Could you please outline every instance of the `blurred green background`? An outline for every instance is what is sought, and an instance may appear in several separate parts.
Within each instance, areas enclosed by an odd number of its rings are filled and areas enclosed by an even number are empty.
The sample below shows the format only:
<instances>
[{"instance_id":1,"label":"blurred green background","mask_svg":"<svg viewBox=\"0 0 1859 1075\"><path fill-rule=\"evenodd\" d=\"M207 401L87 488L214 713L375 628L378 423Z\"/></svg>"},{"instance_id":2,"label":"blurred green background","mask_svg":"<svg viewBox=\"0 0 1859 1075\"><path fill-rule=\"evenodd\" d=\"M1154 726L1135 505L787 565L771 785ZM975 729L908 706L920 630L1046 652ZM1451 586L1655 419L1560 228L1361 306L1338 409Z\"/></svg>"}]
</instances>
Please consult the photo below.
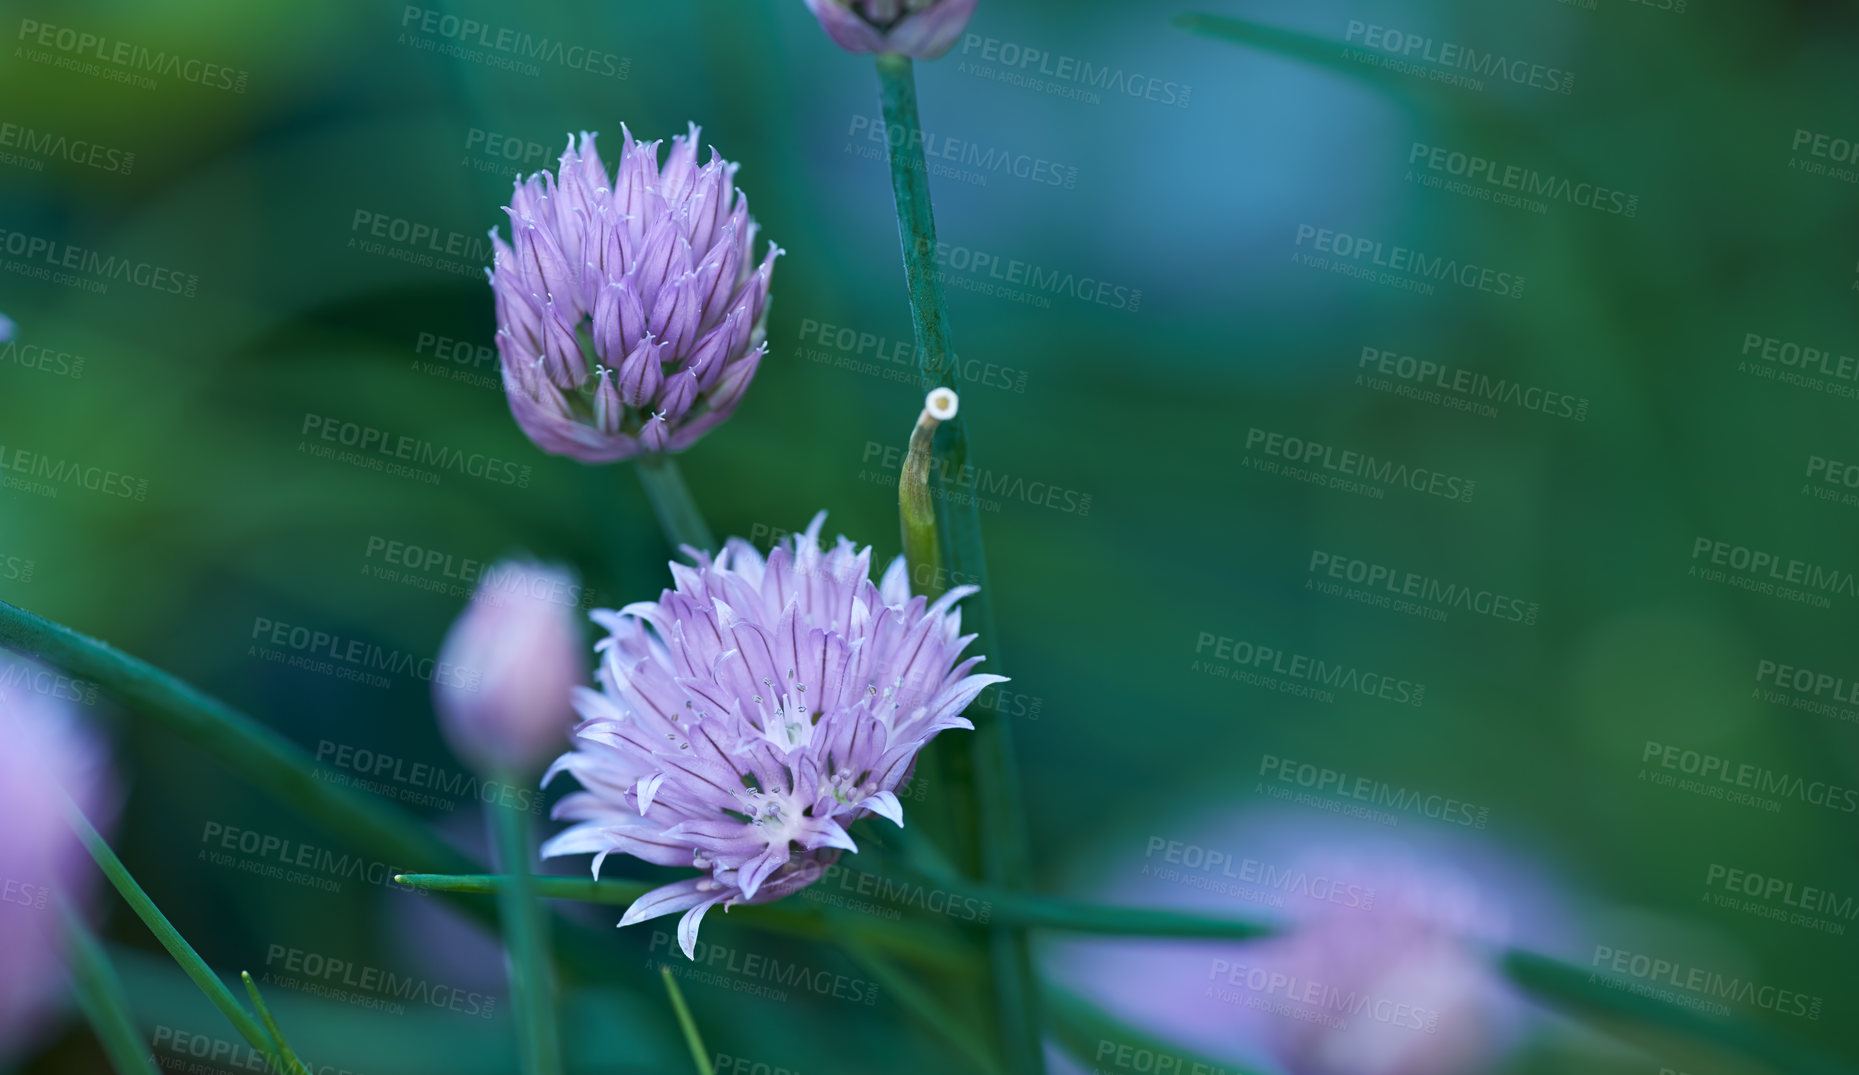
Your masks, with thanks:
<instances>
[{"instance_id":1,"label":"blurred green background","mask_svg":"<svg viewBox=\"0 0 1859 1075\"><path fill-rule=\"evenodd\" d=\"M1859 891L1851 814L1791 799L1774 813L1640 780L1648 740L1846 787L1859 786L1853 710L1813 712L1761 694L1760 661L1859 680L1853 593L1807 603L1699 576L1722 547L1859 571L1859 510L1831 461L1855 461L1853 373L1784 366L1785 344L1854 354L1858 278L1850 62L1859 24L1849 4L1210 2L1196 9L1331 43L1302 56L1289 36L1243 45L1171 28L1169 4L983 2L963 45L917 72L924 126L943 153L932 179L973 452L990 485L982 510L1040 888L1090 897L1189 816L1262 813L1261 758L1289 758L1487 807L1482 834L1412 816L1369 836L1442 831L1505 847L1553 880L1568 919L1545 944L1584 964L1596 945L1667 952L1826 998L1821 1020L1742 1012L1852 1055L1851 939L1706 904L1706 867L1719 862L1845 895ZM61 483L0 489L0 598L107 639L255 713L311 752L364 751L460 773L434 732L426 682L396 674L382 687L272 663L253 649L267 620L431 657L465 596L450 567L522 550L576 567L604 608L657 595L669 553L632 473L542 456L516 430L497 385L481 236L500 224L512 174L552 164L569 130L670 138L692 120L732 160L764 237L779 244L766 362L736 417L681 458L715 529L767 542L829 508L828 528L896 554L894 465L919 403L871 63L829 45L799 1L256 4L196 3L8 3L0 92L0 307L20 328L0 355L0 438L17 478L21 451L143 481L130 496ZM114 840L131 868L215 967L277 970L278 949L319 953L497 999L492 1019L435 1008L398 1014L273 990L302 1052L359 1073L507 1071L514 1062L497 950L424 897L349 878L334 893L213 863L212 824L313 844L326 837L171 737L102 701L128 791ZM887 991L871 1005L685 984L714 1050L807 1074L964 1069ZM572 1010L602 1071L677 1070L649 926L618 932L600 907L582 915L614 973ZM1349 557L1538 604L1533 625L1455 609L1442 621L1320 593L1312 554ZM383 430L530 468L522 486L447 471L432 485L300 451L310 416ZM1355 22L1465 43L1575 75L1569 93L1489 79L1476 89L1350 57ZM1503 402L1482 413L1371 384L1367 348L1585 400L1581 419ZM1274 433L1475 482L1465 500L1382 483L1368 496L1268 472ZM1234 679L1222 643L1306 656L1426 685L1417 707L1346 691L1317 700ZM1515 1071L1748 1071L1709 1053L1599 1051L1586 1037L1545 1031L1507 1061ZM1520 206L1453 191L1454 153L1632 196L1632 215L1586 204L1573 187ZM1393 257L1398 246L1524 278L1517 297L1436 280L1431 293L1331 271ZM125 967L143 1017L180 1035L233 1036L154 956ZM525 66L441 33L447 15L584 48ZM53 242L168 270L156 286L41 271ZM191 61L141 85L45 26ZM1013 66L1029 49L1119 72L1153 93L1119 93ZM704 937L855 974L833 950L770 940L712 915ZM473 801L411 806L463 846L485 843ZM102 1058L75 1028L26 1070L88 1070ZM1006 292L985 266L1092 283ZM157 952L133 918L113 910L108 935L124 947ZM1346 259L1322 229L1382 245Z\"/></svg>"}]
</instances>

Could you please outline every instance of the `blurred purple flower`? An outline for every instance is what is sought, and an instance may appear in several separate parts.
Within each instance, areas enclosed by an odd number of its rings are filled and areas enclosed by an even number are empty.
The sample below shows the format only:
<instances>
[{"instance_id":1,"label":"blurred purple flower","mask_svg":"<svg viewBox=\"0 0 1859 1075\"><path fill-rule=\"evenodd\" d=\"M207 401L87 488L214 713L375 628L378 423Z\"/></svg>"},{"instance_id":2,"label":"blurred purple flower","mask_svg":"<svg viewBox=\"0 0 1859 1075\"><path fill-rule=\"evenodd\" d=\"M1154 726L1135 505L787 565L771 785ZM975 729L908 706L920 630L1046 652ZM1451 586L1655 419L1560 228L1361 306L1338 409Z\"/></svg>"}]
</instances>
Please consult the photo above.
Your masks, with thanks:
<instances>
[{"instance_id":1,"label":"blurred purple flower","mask_svg":"<svg viewBox=\"0 0 1859 1075\"><path fill-rule=\"evenodd\" d=\"M1005 677L968 674L981 657L959 657L974 636L962 636L956 602L977 588L958 586L931 604L910 594L903 557L894 561L876 586L869 575L871 548L858 549L843 536L829 552L818 547L825 512L765 558L742 539L731 539L714 559L698 551L696 567L671 564L675 587L652 601L594 615L612 634L600 643L600 690L577 690L578 747L557 761L544 781L566 770L586 788L561 799L554 816L578 822L543 845L544 857L592 852L595 876L608 854L623 853L663 866L694 866L706 875L661 886L630 905L621 926L682 910L679 944L692 957L701 918L712 905L772 901L811 884L843 850L857 850L844 825L872 813L903 825L896 789L909 779L918 752L944 728L973 728L960 714L981 690Z\"/></svg>"},{"instance_id":2,"label":"blurred purple flower","mask_svg":"<svg viewBox=\"0 0 1859 1075\"><path fill-rule=\"evenodd\" d=\"M505 560L486 570L470 603L453 624L441 648L439 668L447 673L433 675L434 701L442 732L453 751L482 773L531 774L561 748L572 725L572 691L585 681L582 632L574 610L579 589L572 571L536 564Z\"/></svg>"},{"instance_id":3,"label":"blurred purple flower","mask_svg":"<svg viewBox=\"0 0 1859 1075\"><path fill-rule=\"evenodd\" d=\"M569 140L557 173L541 171L516 184L508 207L513 239L507 245L493 228L493 285L505 390L517 423L541 449L588 463L614 462L643 453L682 451L731 414L765 354L765 313L773 262L781 251L771 244L758 266L752 254L757 227L732 181L738 166L713 153L708 164L697 165L698 127L691 125L687 136L676 137L662 170L658 162L659 142L637 142L626 129L616 178L610 180L590 132Z\"/></svg>"},{"instance_id":4,"label":"blurred purple flower","mask_svg":"<svg viewBox=\"0 0 1859 1075\"><path fill-rule=\"evenodd\" d=\"M101 876L63 818L61 796L68 795L101 831L107 831L115 813L116 799L104 744L54 695L61 678L36 663L0 656L7 686L0 688L0 815L8 819L0 829L0 1063L22 1051L52 1025L49 1014L64 989L63 956L57 902L61 898L82 906Z\"/></svg>"},{"instance_id":5,"label":"blurred purple flower","mask_svg":"<svg viewBox=\"0 0 1859 1075\"><path fill-rule=\"evenodd\" d=\"M1517 872L1477 847L1406 848L1275 818L1262 826L1194 826L1182 841L1152 840L1148 857L1131 862L1102 898L1118 903L1163 904L1277 920L1284 932L1256 941L1074 942L1059 949L1053 962L1060 978L1133 1023L1195 1051L1294 1075L1453 1075L1490 1068L1514 1039L1525 1008L1520 997L1490 962L1490 946L1516 942L1526 927L1541 941L1552 919L1539 888L1519 883ZM1114 1055L1100 1068L1118 1070Z\"/></svg>"},{"instance_id":6,"label":"blurred purple flower","mask_svg":"<svg viewBox=\"0 0 1859 1075\"><path fill-rule=\"evenodd\" d=\"M806 0L807 6L833 41L848 51L863 53L900 53L922 60L934 60L947 52L962 33L975 9L976 0Z\"/></svg>"},{"instance_id":7,"label":"blurred purple flower","mask_svg":"<svg viewBox=\"0 0 1859 1075\"><path fill-rule=\"evenodd\" d=\"M0 344L11 340L16 330L16 326L14 322L4 314L0 314Z\"/></svg>"}]
</instances>

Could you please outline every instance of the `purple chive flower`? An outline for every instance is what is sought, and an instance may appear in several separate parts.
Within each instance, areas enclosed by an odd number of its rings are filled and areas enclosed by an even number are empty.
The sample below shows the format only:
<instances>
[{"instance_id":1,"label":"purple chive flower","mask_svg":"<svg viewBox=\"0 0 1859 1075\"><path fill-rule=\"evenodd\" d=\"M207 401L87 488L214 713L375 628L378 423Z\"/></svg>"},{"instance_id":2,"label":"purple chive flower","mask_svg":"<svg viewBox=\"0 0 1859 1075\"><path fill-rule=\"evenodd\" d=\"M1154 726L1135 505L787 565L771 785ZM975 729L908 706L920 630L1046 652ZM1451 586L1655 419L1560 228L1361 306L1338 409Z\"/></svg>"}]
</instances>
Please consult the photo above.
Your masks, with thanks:
<instances>
[{"instance_id":1,"label":"purple chive flower","mask_svg":"<svg viewBox=\"0 0 1859 1075\"><path fill-rule=\"evenodd\" d=\"M539 172L516 184L508 208L513 238L507 245L493 228L493 285L505 390L517 423L540 449L589 463L613 462L643 453L682 451L732 413L766 352L764 318L773 261L782 251L771 244L759 265L752 258L757 227L732 180L739 166L713 153L708 164L697 165L698 128L693 123L687 136L676 137L662 169L658 161L659 142L637 142L626 129L616 178L610 180L590 132L569 140L557 173Z\"/></svg>"},{"instance_id":2,"label":"purple chive flower","mask_svg":"<svg viewBox=\"0 0 1859 1075\"><path fill-rule=\"evenodd\" d=\"M506 560L486 570L470 604L455 621L441 648L438 673L433 677L435 706L442 732L455 753L482 773L532 773L560 748L573 724L571 692L585 680L581 626L574 611L579 588L571 571Z\"/></svg>"},{"instance_id":3,"label":"purple chive flower","mask_svg":"<svg viewBox=\"0 0 1859 1075\"><path fill-rule=\"evenodd\" d=\"M1058 946L1051 964L1056 975L1124 1019L1188 1050L1285 1075L1463 1075L1492 1068L1515 1041L1527 1015L1526 1002L1492 962L1495 946L1522 943L1539 951L1558 948L1560 911L1550 890L1487 846L1459 839L1402 843L1346 831L1357 822L1311 823L1274 813L1244 821L1152 828L1146 854L1126 859L1097 898L1110 903L1172 906L1276 921L1283 932L1257 941L1075 941ZM1092 859L1092 877L1104 876L1102 859ZM1054 1071L1077 1072L1071 1063L1058 1063Z\"/></svg>"},{"instance_id":4,"label":"purple chive flower","mask_svg":"<svg viewBox=\"0 0 1859 1075\"><path fill-rule=\"evenodd\" d=\"M900 53L922 60L934 60L947 52L962 33L976 6L976 0L806 0L807 6L833 41L848 51L863 53Z\"/></svg>"},{"instance_id":5,"label":"purple chive flower","mask_svg":"<svg viewBox=\"0 0 1859 1075\"><path fill-rule=\"evenodd\" d=\"M16 324L4 314L0 314L0 344L11 340L16 330Z\"/></svg>"},{"instance_id":6,"label":"purple chive flower","mask_svg":"<svg viewBox=\"0 0 1859 1075\"><path fill-rule=\"evenodd\" d=\"M844 825L873 813L903 825L896 789L910 778L917 753L942 729L973 727L961 714L981 690L1005 677L968 674L981 657L960 658L974 635L962 636L956 601L977 589L958 586L931 604L910 593L903 557L894 561L876 586L869 576L871 551L841 537L831 551L818 547L824 511L805 530L763 556L742 539L731 539L714 559L696 551L697 566L671 565L675 587L653 601L593 614L611 633L600 644L599 690L577 690L577 748L557 761L543 782L566 770L586 789L561 799L554 816L578 822L543 845L544 857L592 852L595 876L608 854L623 853L660 865L696 867L705 874L656 888L627 908L621 927L680 910L679 945L692 958L699 925L710 906L776 900L815 881L843 850L857 850Z\"/></svg>"},{"instance_id":7,"label":"purple chive flower","mask_svg":"<svg viewBox=\"0 0 1859 1075\"><path fill-rule=\"evenodd\" d=\"M0 669L25 673L7 675L8 686L0 689L0 815L6 818L0 837L0 954L0 1064L19 1053L53 1027L49 1016L65 989L58 900L86 903L100 876L63 817L60 797L67 794L100 830L107 831L116 809L105 746L77 720L66 703L54 697L56 674L36 664L0 655Z\"/></svg>"}]
</instances>

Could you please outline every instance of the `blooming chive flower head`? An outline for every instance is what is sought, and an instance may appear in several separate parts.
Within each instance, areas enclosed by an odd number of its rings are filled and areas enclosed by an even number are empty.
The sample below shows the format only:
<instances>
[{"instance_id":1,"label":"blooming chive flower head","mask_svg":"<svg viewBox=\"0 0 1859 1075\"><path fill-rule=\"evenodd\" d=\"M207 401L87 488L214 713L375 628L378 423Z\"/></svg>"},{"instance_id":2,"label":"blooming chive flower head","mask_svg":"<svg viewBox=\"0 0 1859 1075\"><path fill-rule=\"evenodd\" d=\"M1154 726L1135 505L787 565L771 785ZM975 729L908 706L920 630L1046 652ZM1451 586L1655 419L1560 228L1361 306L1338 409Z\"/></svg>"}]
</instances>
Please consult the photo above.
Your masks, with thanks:
<instances>
[{"instance_id":1,"label":"blooming chive flower head","mask_svg":"<svg viewBox=\"0 0 1859 1075\"><path fill-rule=\"evenodd\" d=\"M1349 832L1354 819L1307 820L1271 810L1158 822L1146 844L1107 871L1100 854L1080 862L1080 879L1100 902L1188 909L1274 922L1280 932L1255 941L1063 940L1051 952L1053 974L1123 1020L1197 1052L1228 1057L1250 1069L1288 1075L1459 1075L1496 1069L1535 1016L1494 962L1496 950L1513 945L1539 952L1572 950L1564 901L1552 879L1506 850L1463 835L1388 837ZM1053 1071L1075 1075L1089 1066L1059 1063Z\"/></svg>"},{"instance_id":2,"label":"blooming chive flower head","mask_svg":"<svg viewBox=\"0 0 1859 1075\"><path fill-rule=\"evenodd\" d=\"M64 819L60 798L67 795L99 829L107 831L116 805L104 744L75 719L67 704L33 688L42 682L50 692L57 676L36 664L0 655L0 668L9 686L0 689L0 815L8 819L0 829L0 880L6 887L6 899L0 899L0 1033L0 1066L51 1028L50 1012L65 991L58 903L62 898L80 906L101 877Z\"/></svg>"},{"instance_id":3,"label":"blooming chive flower head","mask_svg":"<svg viewBox=\"0 0 1859 1075\"><path fill-rule=\"evenodd\" d=\"M557 761L543 782L566 770L586 789L563 798L554 815L578 822L544 844L544 857L592 852L595 876L607 855L620 852L664 866L692 866L705 873L655 889L628 907L620 926L683 910L678 936L683 952L693 958L699 923L712 905L771 901L811 884L843 850L857 850L844 825L872 813L903 825L896 789L909 778L918 752L942 729L973 727L960 714L981 690L1005 677L968 674L981 657L960 658L973 636L962 636L955 602L977 588L954 588L932 604L910 593L902 556L873 584L869 572L871 551L841 537L830 551L818 547L823 511L806 530L763 556L742 539L731 539L717 557L697 552L695 567L671 564L675 587L656 600L593 614L611 633L600 644L599 690L577 690L577 748Z\"/></svg>"},{"instance_id":4,"label":"blooming chive flower head","mask_svg":"<svg viewBox=\"0 0 1859 1075\"><path fill-rule=\"evenodd\" d=\"M569 140L557 173L541 171L516 184L509 207L511 242L492 231L498 344L506 393L517 423L542 450L591 463L613 462L643 453L681 451L731 414L766 351L764 317L773 262L781 251L771 243L759 265L752 254L757 227L733 181L738 166L715 154L701 167L697 162L698 127L691 125L688 135L675 138L663 168L659 164L659 142L637 142L626 129L616 177L610 180L590 132Z\"/></svg>"},{"instance_id":5,"label":"blooming chive flower head","mask_svg":"<svg viewBox=\"0 0 1859 1075\"><path fill-rule=\"evenodd\" d=\"M806 0L808 7L834 42L849 51L864 53L900 53L922 60L934 60L947 52L962 33L974 10L977 0Z\"/></svg>"},{"instance_id":6,"label":"blooming chive flower head","mask_svg":"<svg viewBox=\"0 0 1859 1075\"><path fill-rule=\"evenodd\" d=\"M443 644L434 681L434 701L442 732L455 752L482 773L534 773L561 746L573 724L571 692L585 680L582 634L574 608L579 589L571 571L507 560L486 571L468 607L457 617Z\"/></svg>"}]
</instances>

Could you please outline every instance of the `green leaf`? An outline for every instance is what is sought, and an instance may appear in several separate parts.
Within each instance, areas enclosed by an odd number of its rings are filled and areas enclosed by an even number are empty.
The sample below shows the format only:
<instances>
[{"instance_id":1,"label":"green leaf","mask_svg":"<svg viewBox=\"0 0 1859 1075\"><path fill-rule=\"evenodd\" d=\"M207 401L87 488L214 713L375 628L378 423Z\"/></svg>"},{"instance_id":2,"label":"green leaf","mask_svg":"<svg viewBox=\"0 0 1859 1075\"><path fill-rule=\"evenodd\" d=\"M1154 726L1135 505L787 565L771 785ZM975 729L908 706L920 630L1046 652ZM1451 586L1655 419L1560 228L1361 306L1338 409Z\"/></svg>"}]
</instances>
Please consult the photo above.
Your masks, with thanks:
<instances>
[{"instance_id":1,"label":"green leaf","mask_svg":"<svg viewBox=\"0 0 1859 1075\"><path fill-rule=\"evenodd\" d=\"M250 973L242 970L241 976L249 997L278 1053L285 1063L285 1070L293 1075L311 1075L311 1071L296 1055L278 1023L271 1013Z\"/></svg>"},{"instance_id":2,"label":"green leaf","mask_svg":"<svg viewBox=\"0 0 1859 1075\"><path fill-rule=\"evenodd\" d=\"M113 885L188 976L254 1048L275 1060L276 1055L264 1030L239 1004L225 984L172 925L129 872L78 807L61 793L62 804L70 825Z\"/></svg>"},{"instance_id":3,"label":"green leaf","mask_svg":"<svg viewBox=\"0 0 1859 1075\"><path fill-rule=\"evenodd\" d=\"M0 602L0 644L35 656L78 677L92 680L132 709L151 718L270 795L337 835L387 860L435 871L466 874L481 866L432 834L411 814L320 778L314 760L276 732L179 678L97 640L5 602ZM604 973L608 963L588 944L562 947L561 957L592 978ZM488 927L496 927L494 909L465 901L461 907Z\"/></svg>"},{"instance_id":4,"label":"green leaf","mask_svg":"<svg viewBox=\"0 0 1859 1075\"><path fill-rule=\"evenodd\" d=\"M669 967L661 965L660 970L663 982L688 1047L699 1075L714 1075L714 1070L709 1060L709 1056L694 1020L682 994L674 979Z\"/></svg>"},{"instance_id":5,"label":"green leaf","mask_svg":"<svg viewBox=\"0 0 1859 1075\"><path fill-rule=\"evenodd\" d=\"M79 917L61 902L59 907L66 944L70 978L76 999L118 1075L160 1075L130 1015L122 986L96 938Z\"/></svg>"}]
</instances>

